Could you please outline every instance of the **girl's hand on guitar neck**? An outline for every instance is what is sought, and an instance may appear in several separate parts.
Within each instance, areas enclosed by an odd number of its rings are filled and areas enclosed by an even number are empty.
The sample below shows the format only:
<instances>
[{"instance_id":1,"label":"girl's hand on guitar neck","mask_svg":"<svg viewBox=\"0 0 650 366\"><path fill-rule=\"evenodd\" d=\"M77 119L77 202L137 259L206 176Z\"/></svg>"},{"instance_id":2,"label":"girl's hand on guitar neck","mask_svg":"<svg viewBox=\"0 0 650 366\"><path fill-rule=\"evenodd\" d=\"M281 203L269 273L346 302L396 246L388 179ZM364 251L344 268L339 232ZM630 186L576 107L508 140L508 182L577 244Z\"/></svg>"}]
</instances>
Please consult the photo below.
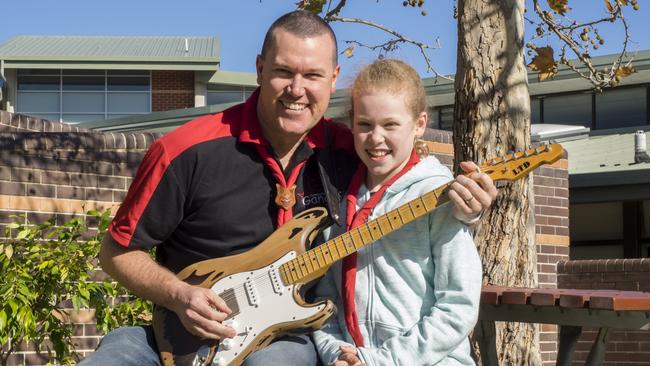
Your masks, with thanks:
<instances>
[{"instance_id":1,"label":"girl's hand on guitar neck","mask_svg":"<svg viewBox=\"0 0 650 366\"><path fill-rule=\"evenodd\" d=\"M199 337L206 339L216 339L231 338L235 336L236 332L234 329L224 325L222 323L231 312L224 300L209 289L193 286L181 281L173 296L174 302L173 310L178 316L184 327L191 333Z\"/></svg>"},{"instance_id":2,"label":"girl's hand on guitar neck","mask_svg":"<svg viewBox=\"0 0 650 366\"><path fill-rule=\"evenodd\" d=\"M454 206L453 211L454 217L463 222L469 224L473 224L480 218L480 214L491 205L497 195L497 190L491 178L486 174L478 171L478 166L472 162L461 162L460 166L463 171L467 173L473 172L469 176L463 175L458 175L448 191L448 195Z\"/></svg>"}]
</instances>

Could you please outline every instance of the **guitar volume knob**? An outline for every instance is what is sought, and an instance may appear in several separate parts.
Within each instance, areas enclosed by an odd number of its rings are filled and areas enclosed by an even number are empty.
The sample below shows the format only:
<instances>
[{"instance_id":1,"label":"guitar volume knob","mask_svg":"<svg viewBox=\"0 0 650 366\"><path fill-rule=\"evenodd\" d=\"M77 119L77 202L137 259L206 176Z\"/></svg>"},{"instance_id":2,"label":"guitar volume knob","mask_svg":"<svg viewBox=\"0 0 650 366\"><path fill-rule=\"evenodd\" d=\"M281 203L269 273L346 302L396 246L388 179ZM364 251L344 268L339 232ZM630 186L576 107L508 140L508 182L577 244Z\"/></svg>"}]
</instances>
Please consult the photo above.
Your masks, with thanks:
<instances>
[{"instance_id":1,"label":"guitar volume knob","mask_svg":"<svg viewBox=\"0 0 650 366\"><path fill-rule=\"evenodd\" d=\"M229 338L228 338L221 340L220 344L223 349L227 351L232 349L235 343L233 339Z\"/></svg>"}]
</instances>

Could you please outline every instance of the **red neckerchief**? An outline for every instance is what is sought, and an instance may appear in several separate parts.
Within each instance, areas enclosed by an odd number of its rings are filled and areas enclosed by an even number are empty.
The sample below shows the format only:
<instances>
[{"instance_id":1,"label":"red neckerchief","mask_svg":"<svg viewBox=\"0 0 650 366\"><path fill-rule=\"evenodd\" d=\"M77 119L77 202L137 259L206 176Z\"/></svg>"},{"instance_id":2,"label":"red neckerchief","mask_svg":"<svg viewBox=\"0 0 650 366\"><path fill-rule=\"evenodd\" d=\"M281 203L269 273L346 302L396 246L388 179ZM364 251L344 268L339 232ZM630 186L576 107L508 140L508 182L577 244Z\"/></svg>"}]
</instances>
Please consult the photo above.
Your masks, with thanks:
<instances>
[{"instance_id":1,"label":"red neckerchief","mask_svg":"<svg viewBox=\"0 0 650 366\"><path fill-rule=\"evenodd\" d=\"M372 194L370 198L359 211L356 212L357 195L366 175L366 168L364 164L360 163L352 179L347 195L346 227L348 231L366 223L369 216L374 208L383 196L387 188L419 162L419 155L413 150L407 163L402 170L388 181L382 185L378 191ZM357 347L363 347L364 343L363 337L360 330L355 303L355 292L357 265L357 253L355 252L345 257L343 261L342 282L342 290L345 320L347 328Z\"/></svg>"},{"instance_id":2,"label":"red neckerchief","mask_svg":"<svg viewBox=\"0 0 650 366\"><path fill-rule=\"evenodd\" d=\"M295 184L307 160L306 159L296 164L287 178L277 161L269 151L270 144L263 135L257 115L257 103L259 96L259 86L245 103L244 110L242 117L241 130L239 136L239 141L244 142L253 143L265 164L271 171L281 189L291 189ZM323 148L325 144L325 126L326 120L322 119L309 131L303 142L307 143L310 148ZM277 227L281 226L292 218L293 213L291 206L286 208L278 205Z\"/></svg>"}]
</instances>

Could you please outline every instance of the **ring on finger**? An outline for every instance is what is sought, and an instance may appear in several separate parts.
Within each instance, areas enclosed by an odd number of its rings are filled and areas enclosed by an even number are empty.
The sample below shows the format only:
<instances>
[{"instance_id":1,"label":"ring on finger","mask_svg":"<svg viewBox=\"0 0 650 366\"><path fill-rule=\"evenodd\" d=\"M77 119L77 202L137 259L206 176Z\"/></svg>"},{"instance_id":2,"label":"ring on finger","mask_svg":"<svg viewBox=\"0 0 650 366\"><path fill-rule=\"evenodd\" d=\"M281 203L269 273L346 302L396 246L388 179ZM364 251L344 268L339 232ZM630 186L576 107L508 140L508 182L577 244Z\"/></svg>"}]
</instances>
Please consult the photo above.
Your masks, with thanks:
<instances>
[{"instance_id":1,"label":"ring on finger","mask_svg":"<svg viewBox=\"0 0 650 366\"><path fill-rule=\"evenodd\" d=\"M473 194L472 196L469 197L471 198L465 199L464 200L467 205L468 204L474 199L474 198Z\"/></svg>"}]
</instances>

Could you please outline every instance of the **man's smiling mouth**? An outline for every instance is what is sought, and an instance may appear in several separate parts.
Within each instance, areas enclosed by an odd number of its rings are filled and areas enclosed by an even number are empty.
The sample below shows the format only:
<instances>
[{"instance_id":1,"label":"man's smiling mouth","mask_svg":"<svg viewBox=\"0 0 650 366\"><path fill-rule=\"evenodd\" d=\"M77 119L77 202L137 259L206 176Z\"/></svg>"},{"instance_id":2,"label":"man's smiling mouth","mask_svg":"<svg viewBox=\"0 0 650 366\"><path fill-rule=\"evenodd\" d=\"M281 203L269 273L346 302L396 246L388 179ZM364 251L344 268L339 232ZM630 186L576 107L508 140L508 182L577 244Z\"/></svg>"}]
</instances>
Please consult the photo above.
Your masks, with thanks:
<instances>
[{"instance_id":1,"label":"man's smiling mouth","mask_svg":"<svg viewBox=\"0 0 650 366\"><path fill-rule=\"evenodd\" d=\"M282 101L280 101L283 106L288 109L295 111L300 111L305 109L308 105L309 104L299 103L294 103Z\"/></svg>"}]
</instances>

